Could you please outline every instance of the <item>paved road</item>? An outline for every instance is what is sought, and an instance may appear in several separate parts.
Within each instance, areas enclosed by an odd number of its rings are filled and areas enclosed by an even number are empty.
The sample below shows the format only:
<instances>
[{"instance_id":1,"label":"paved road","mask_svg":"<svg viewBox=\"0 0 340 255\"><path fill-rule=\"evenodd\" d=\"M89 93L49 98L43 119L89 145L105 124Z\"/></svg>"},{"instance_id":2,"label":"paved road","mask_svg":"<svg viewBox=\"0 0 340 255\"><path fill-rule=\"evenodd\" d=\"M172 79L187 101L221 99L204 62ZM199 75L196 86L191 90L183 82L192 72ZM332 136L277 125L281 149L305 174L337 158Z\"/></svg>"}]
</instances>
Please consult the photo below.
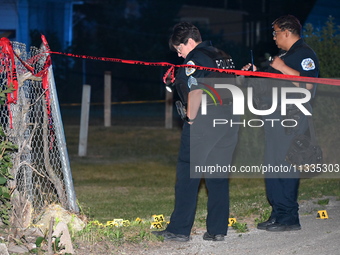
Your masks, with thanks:
<instances>
[{"instance_id":1,"label":"paved road","mask_svg":"<svg viewBox=\"0 0 340 255\"><path fill-rule=\"evenodd\" d=\"M230 230L224 242L208 242L202 240L203 232L193 236L191 241L186 243L170 242L164 242L158 247L143 250L141 254L165 254L170 255L191 254L208 254L212 255L229 254L237 255L242 254L260 255L275 254L320 255L340 255L340 201L332 196L328 205L322 208L315 203L318 200L301 203L300 208L300 219L302 227L300 231L283 232L275 233L257 229L252 227L249 232L240 234L234 230ZM317 219L317 209L326 210L329 219Z\"/></svg>"}]
</instances>

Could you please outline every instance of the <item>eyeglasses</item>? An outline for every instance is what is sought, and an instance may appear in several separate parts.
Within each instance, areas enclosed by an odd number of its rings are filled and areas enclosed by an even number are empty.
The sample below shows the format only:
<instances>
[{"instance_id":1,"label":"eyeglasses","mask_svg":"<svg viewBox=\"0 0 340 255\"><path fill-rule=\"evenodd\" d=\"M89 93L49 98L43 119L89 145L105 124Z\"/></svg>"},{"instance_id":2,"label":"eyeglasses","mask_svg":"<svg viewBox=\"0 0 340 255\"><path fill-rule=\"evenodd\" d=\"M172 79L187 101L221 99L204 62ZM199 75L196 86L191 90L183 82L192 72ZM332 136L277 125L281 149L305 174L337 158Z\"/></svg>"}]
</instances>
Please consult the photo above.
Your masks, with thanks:
<instances>
[{"instance_id":1,"label":"eyeglasses","mask_svg":"<svg viewBox=\"0 0 340 255\"><path fill-rule=\"evenodd\" d=\"M176 46L178 47L174 46L174 47L177 52L177 53L181 54L181 51L182 45Z\"/></svg>"},{"instance_id":2,"label":"eyeglasses","mask_svg":"<svg viewBox=\"0 0 340 255\"><path fill-rule=\"evenodd\" d=\"M280 32L283 32L283 30L279 30L275 31L275 29L272 33L273 37L276 37L276 34Z\"/></svg>"}]
</instances>

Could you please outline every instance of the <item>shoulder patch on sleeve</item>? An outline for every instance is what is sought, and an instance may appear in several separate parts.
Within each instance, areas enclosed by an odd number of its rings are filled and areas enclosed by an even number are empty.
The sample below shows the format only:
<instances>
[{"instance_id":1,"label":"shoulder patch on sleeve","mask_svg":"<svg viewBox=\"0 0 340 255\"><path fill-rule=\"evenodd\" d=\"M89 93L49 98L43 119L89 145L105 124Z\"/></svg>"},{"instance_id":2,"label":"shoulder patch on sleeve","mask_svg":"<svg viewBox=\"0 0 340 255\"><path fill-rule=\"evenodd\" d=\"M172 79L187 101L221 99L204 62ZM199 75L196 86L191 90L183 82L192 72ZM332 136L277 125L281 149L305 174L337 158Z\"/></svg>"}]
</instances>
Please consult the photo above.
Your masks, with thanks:
<instances>
[{"instance_id":1,"label":"shoulder patch on sleeve","mask_svg":"<svg viewBox=\"0 0 340 255\"><path fill-rule=\"evenodd\" d=\"M193 74L196 70L195 68L186 67L185 70L186 75L189 76ZM195 65L195 63L191 60L186 63L188 65Z\"/></svg>"},{"instance_id":2,"label":"shoulder patch on sleeve","mask_svg":"<svg viewBox=\"0 0 340 255\"><path fill-rule=\"evenodd\" d=\"M303 70L307 71L316 69L315 68L315 64L313 60L314 59L308 58L304 59L303 59L301 63L301 65L303 69Z\"/></svg>"},{"instance_id":3,"label":"shoulder patch on sleeve","mask_svg":"<svg viewBox=\"0 0 340 255\"><path fill-rule=\"evenodd\" d=\"M197 87L198 84L196 78L195 78L192 76L190 76L188 80L188 86L190 90L192 85L196 85Z\"/></svg>"}]
</instances>

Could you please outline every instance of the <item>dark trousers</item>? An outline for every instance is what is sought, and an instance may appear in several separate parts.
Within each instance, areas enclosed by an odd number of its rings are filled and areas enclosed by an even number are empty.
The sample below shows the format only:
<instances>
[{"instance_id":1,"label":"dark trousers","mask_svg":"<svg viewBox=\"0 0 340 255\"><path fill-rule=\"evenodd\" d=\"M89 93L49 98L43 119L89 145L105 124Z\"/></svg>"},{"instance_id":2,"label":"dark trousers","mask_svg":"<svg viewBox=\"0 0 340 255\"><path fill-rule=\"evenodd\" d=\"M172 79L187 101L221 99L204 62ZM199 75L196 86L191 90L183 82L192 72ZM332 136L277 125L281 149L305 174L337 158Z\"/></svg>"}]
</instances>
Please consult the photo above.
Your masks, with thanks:
<instances>
[{"instance_id":1,"label":"dark trousers","mask_svg":"<svg viewBox=\"0 0 340 255\"><path fill-rule=\"evenodd\" d=\"M192 158L190 155L190 147L195 149L196 153L201 153L194 158L200 158L200 164L209 162L209 164L216 163L220 156L216 157L216 155L223 155L223 159L217 163L222 164L231 164L232 155L237 142L238 127L231 128L226 125L218 127L222 132L213 132L212 125L212 119L218 116L221 118L220 114L215 115L211 112L206 116L198 116L191 127L188 123L184 123L182 132L180 148L177 166L175 192L175 205L174 210L171 216L167 231L177 234L190 235L191 229L193 225L195 217L198 193L201 178L192 178L190 175L190 166ZM226 234L228 228L229 206L229 180L224 175L224 178L205 178L205 182L208 193L208 203L207 205L208 213L206 222L207 226L207 231L211 234ZM224 113L223 118L233 118L231 114L231 107L226 107L220 110ZM198 148L202 148L202 150L196 150ZM234 117L235 120L239 118Z\"/></svg>"},{"instance_id":2,"label":"dark trousers","mask_svg":"<svg viewBox=\"0 0 340 255\"><path fill-rule=\"evenodd\" d=\"M264 162L266 166L276 166L290 168L290 172L285 172L281 171L274 173L267 173L265 177L266 191L267 198L272 208L271 217L276 219L278 223L289 225L299 224L299 213L298 215L299 206L297 201L298 197L299 179L299 172L292 167L285 159L288 150L292 140L296 135L305 133L308 127L308 121L306 116L301 113L299 116L298 127L293 129L291 134L287 134L284 127L277 121L273 127L271 122L265 122L265 157ZM282 119L286 116L281 116L280 112L277 111L265 118L267 119Z\"/></svg>"}]
</instances>

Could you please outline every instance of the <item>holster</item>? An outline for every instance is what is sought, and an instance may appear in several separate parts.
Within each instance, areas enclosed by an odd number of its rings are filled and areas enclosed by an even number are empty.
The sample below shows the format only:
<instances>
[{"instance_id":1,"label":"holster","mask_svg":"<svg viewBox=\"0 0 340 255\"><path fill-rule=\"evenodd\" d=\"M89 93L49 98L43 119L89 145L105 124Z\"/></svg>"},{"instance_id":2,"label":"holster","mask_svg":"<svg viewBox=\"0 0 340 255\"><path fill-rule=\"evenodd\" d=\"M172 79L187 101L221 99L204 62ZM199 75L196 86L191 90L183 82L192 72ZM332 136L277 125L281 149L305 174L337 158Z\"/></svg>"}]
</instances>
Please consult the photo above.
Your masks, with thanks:
<instances>
[{"instance_id":1,"label":"holster","mask_svg":"<svg viewBox=\"0 0 340 255\"><path fill-rule=\"evenodd\" d=\"M186 114L186 109L184 105L183 105L181 101L176 101L175 103L177 110L178 113L181 118L182 119L184 120L185 119L187 115Z\"/></svg>"},{"instance_id":2,"label":"holster","mask_svg":"<svg viewBox=\"0 0 340 255\"><path fill-rule=\"evenodd\" d=\"M254 97L254 99L253 99L255 103L256 107L256 109L261 110L266 110L270 109L270 107L268 103L266 103L262 100L261 99L260 97Z\"/></svg>"}]
</instances>

